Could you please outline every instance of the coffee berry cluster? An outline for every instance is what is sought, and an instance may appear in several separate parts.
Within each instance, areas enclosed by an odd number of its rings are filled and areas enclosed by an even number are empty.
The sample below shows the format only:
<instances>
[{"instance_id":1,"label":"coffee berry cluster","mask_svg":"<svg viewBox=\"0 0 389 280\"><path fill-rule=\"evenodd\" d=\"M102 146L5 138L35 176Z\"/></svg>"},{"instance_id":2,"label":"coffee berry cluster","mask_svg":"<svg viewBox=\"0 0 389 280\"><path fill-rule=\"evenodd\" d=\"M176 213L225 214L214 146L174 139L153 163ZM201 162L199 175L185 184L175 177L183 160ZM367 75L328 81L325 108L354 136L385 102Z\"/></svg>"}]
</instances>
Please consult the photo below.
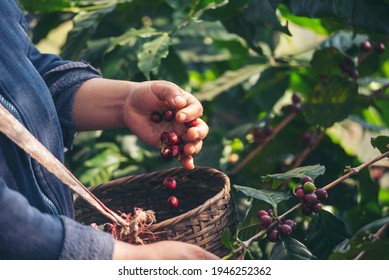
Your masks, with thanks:
<instances>
[{"instance_id":1,"label":"coffee berry cluster","mask_svg":"<svg viewBox=\"0 0 389 280\"><path fill-rule=\"evenodd\" d=\"M178 158L183 152L184 143L182 139L176 132L172 131L169 132L165 131L160 135L161 147L160 154L162 159L168 161L174 158ZM175 110L169 110L171 109L160 112L153 112L150 116L150 120L155 123L159 123L163 121L170 122L174 120L176 114ZM193 127L197 125L197 120L190 121L183 124L188 128Z\"/></svg>"},{"instance_id":2,"label":"coffee berry cluster","mask_svg":"<svg viewBox=\"0 0 389 280\"><path fill-rule=\"evenodd\" d=\"M265 142L266 138L273 134L273 127L270 125L268 124L263 127L257 127L253 129L252 130L251 132L252 138L256 143L261 144Z\"/></svg>"},{"instance_id":3,"label":"coffee berry cluster","mask_svg":"<svg viewBox=\"0 0 389 280\"><path fill-rule=\"evenodd\" d=\"M292 104L287 104L289 105L284 106L283 110L287 111L288 112L293 112L297 113L301 111L302 111L301 97L299 93L295 92L292 95Z\"/></svg>"},{"instance_id":4,"label":"coffee berry cluster","mask_svg":"<svg viewBox=\"0 0 389 280\"><path fill-rule=\"evenodd\" d=\"M301 209L302 214L308 216L313 213L317 213L321 211L322 207L322 202L328 198L328 194L325 189L317 188L313 182L312 178L308 176L301 177L301 184L297 185L294 190L295 196L300 200L302 204Z\"/></svg>"},{"instance_id":5,"label":"coffee berry cluster","mask_svg":"<svg viewBox=\"0 0 389 280\"><path fill-rule=\"evenodd\" d=\"M177 184L176 180L172 177L166 177L163 182L163 186L170 190L172 190L176 188ZM172 209L177 208L178 208L178 199L176 196L172 195L167 200L168 207Z\"/></svg>"},{"instance_id":6,"label":"coffee berry cluster","mask_svg":"<svg viewBox=\"0 0 389 280\"><path fill-rule=\"evenodd\" d=\"M271 242L276 242L282 237L286 237L290 235L296 227L296 223L290 219L283 221L278 220L274 215L273 209L269 208L271 209L265 210L259 210L257 214L258 219L260 224L262 228L267 229L267 240Z\"/></svg>"}]
</instances>

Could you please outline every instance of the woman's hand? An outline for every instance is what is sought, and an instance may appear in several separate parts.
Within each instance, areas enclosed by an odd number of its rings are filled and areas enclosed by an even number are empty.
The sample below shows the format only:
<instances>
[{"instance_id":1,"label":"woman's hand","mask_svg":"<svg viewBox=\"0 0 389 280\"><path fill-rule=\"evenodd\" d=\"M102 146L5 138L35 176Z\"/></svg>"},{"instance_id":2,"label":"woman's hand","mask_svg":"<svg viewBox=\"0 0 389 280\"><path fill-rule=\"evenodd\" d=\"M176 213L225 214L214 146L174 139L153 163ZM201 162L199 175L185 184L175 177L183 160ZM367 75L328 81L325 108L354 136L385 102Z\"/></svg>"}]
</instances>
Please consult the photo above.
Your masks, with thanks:
<instances>
[{"instance_id":1,"label":"woman's hand","mask_svg":"<svg viewBox=\"0 0 389 280\"><path fill-rule=\"evenodd\" d=\"M160 137L163 132L169 132L174 131L181 137L185 144L183 150L183 154L180 158L181 163L185 168L190 169L194 168L193 156L201 151L203 140L208 133L209 129L206 123L200 119L203 112L203 108L200 102L191 94L183 90L176 85L166 81L148 81L150 82L132 83L129 93L123 105L123 120L127 127L129 128L145 142L159 148L161 144ZM169 109L176 112L175 119L170 122L163 121L156 123L150 119L150 115L154 112L162 112ZM195 126L188 129L183 123L196 120Z\"/></svg>"},{"instance_id":2,"label":"woman's hand","mask_svg":"<svg viewBox=\"0 0 389 280\"><path fill-rule=\"evenodd\" d=\"M195 245L177 241L162 241L150 244L144 245L133 245L120 241L115 241L115 245L114 249L113 258L115 260L125 260L123 259L132 260L201 260L219 260L220 258L213 254Z\"/></svg>"},{"instance_id":3,"label":"woman's hand","mask_svg":"<svg viewBox=\"0 0 389 280\"><path fill-rule=\"evenodd\" d=\"M203 140L208 133L209 129L206 123L201 119L203 108L200 102L192 95L171 82L163 81L133 82L114 80L99 78L94 78L84 82L76 94L73 109L73 119L77 131L107 129L127 127L145 142L159 148L161 144L160 139L161 134L165 131L169 132L174 131L182 138L185 143L180 161L184 168L189 169L194 168L193 156L199 153L203 144ZM154 112L161 112L168 109L176 110L176 118L170 122L153 123L150 119L150 115ZM196 120L195 126L188 129L183 123Z\"/></svg>"}]
</instances>

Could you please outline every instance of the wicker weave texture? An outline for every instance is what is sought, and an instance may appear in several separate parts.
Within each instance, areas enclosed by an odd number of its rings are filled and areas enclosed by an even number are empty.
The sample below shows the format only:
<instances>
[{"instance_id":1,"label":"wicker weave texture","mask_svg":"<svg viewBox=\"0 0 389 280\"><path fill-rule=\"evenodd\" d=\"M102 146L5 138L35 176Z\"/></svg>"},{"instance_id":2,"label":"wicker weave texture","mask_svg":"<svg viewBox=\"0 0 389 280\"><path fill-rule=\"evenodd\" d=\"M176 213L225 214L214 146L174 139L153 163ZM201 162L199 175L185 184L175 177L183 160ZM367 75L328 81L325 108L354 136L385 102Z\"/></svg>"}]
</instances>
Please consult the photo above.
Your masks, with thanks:
<instances>
[{"instance_id":1,"label":"wicker weave texture","mask_svg":"<svg viewBox=\"0 0 389 280\"><path fill-rule=\"evenodd\" d=\"M229 178L222 172L212 168L204 167L197 167L191 171L181 168L173 168L155 172L125 177L89 188L104 204L112 210L126 213L132 212L135 207L155 211L157 222L148 229L157 233L158 240L176 240L195 244L219 256L225 255L226 250L220 241L221 233L228 228L232 234L235 229L235 217L231 202ZM85 224L97 223L101 224L109 221L81 198L75 198L76 219ZM177 187L172 190L165 188L162 183L166 177L174 177L177 182ZM179 199L179 207L171 210L167 205L167 198L173 194Z\"/></svg>"}]
</instances>

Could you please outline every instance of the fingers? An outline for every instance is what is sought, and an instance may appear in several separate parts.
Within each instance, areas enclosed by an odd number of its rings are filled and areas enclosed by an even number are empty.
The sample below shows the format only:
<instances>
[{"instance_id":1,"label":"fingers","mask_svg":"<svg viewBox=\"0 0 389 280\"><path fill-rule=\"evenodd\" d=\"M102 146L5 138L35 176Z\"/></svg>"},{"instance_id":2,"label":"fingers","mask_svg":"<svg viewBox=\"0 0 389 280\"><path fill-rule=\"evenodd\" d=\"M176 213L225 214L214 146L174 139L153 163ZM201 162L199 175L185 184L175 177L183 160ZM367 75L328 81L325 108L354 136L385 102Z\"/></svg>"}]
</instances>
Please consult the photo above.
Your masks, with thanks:
<instances>
[{"instance_id":1,"label":"fingers","mask_svg":"<svg viewBox=\"0 0 389 280\"><path fill-rule=\"evenodd\" d=\"M176 113L176 120L181 123L190 121L201 117L203 113L203 108L200 102L190 93L182 89L176 85L170 82L164 81L155 81L151 84L151 88L154 93L161 100L167 103L167 106L178 110Z\"/></svg>"}]
</instances>

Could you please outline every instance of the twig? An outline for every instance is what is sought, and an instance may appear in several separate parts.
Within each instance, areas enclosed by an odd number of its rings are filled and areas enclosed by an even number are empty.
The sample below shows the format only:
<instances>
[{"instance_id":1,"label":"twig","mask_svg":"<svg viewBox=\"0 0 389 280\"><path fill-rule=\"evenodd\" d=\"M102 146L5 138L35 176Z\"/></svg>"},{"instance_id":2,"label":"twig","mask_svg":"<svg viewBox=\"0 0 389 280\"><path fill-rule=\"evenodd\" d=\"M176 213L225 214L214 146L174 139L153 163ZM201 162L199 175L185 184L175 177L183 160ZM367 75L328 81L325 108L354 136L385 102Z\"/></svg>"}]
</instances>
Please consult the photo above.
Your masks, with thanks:
<instances>
[{"instance_id":1,"label":"twig","mask_svg":"<svg viewBox=\"0 0 389 280\"><path fill-rule=\"evenodd\" d=\"M294 119L297 113L296 112L292 112L275 127L272 134L267 137L266 138L263 143L259 145L253 150L236 166L229 172L228 173L234 175L232 174L236 174L239 171L253 158L263 149L265 145L275 137L286 125Z\"/></svg>"},{"instance_id":2,"label":"twig","mask_svg":"<svg viewBox=\"0 0 389 280\"><path fill-rule=\"evenodd\" d=\"M389 151L388 151L354 168L349 168L349 172L323 187L323 189L328 190L334 187L350 177L360 172L361 170L374 163L389 156ZM254 241L266 233L267 229L263 229L249 239L245 241L241 242L241 244L234 250L229 254L222 258L224 259L229 259L246 248L251 245L253 241ZM302 206L302 203L300 202L278 217L278 220L274 221L269 227L270 228L275 225L278 221Z\"/></svg>"},{"instance_id":3,"label":"twig","mask_svg":"<svg viewBox=\"0 0 389 280\"><path fill-rule=\"evenodd\" d=\"M382 235L389 226L389 224L384 224L374 235L374 240L373 238L372 242L376 242L376 241L380 240L380 239ZM359 260L363 258L363 257L366 253L366 251L362 251L353 259L355 260Z\"/></svg>"}]
</instances>

